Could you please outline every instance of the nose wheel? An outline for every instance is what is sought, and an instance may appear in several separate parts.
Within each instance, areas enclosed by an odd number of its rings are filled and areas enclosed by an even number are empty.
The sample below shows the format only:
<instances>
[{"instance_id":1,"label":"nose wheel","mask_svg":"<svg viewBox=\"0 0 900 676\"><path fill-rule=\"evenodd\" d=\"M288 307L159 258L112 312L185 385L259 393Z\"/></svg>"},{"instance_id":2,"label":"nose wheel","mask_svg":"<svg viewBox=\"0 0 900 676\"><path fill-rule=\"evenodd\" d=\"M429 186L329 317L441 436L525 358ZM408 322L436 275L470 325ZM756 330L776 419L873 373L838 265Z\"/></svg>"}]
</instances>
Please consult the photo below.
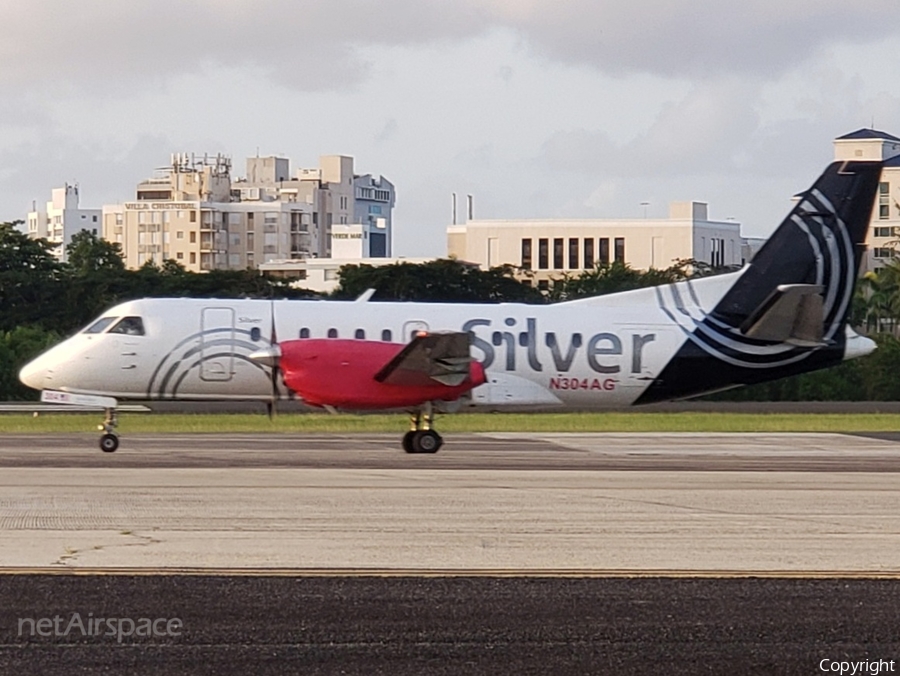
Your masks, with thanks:
<instances>
[{"instance_id":1,"label":"nose wheel","mask_svg":"<svg viewBox=\"0 0 900 676\"><path fill-rule=\"evenodd\" d=\"M443 438L432 428L434 417L433 410L429 401L424 408L411 416L411 429L404 436L402 440L402 446L405 452L413 454L425 453L430 454L437 453L443 444Z\"/></svg>"},{"instance_id":2,"label":"nose wheel","mask_svg":"<svg viewBox=\"0 0 900 676\"><path fill-rule=\"evenodd\" d=\"M119 438L115 431L118 423L116 409L108 407L105 411L105 418L103 423L97 427L105 433L100 436L99 445L101 450L106 453L111 453L116 451L119 446Z\"/></svg>"}]
</instances>

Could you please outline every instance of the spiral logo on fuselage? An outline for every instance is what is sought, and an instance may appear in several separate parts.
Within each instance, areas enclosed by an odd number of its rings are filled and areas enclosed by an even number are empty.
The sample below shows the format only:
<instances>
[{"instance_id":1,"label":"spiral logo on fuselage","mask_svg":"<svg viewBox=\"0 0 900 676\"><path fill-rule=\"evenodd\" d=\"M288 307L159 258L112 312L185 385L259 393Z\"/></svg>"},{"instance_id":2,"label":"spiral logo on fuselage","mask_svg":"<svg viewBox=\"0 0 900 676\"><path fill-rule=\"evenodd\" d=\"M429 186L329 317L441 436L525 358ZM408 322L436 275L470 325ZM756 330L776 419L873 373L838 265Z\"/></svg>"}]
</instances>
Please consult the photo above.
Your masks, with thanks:
<instances>
[{"instance_id":1,"label":"spiral logo on fuselage","mask_svg":"<svg viewBox=\"0 0 900 676\"><path fill-rule=\"evenodd\" d=\"M183 382L191 373L216 360L239 360L247 363L260 371L261 377L268 377L269 370L249 359L249 354L270 343L267 339L254 333L250 330L227 327L221 327L196 332L186 337L179 342L159 361L150 378L147 388L147 398L175 398Z\"/></svg>"},{"instance_id":2,"label":"spiral logo on fuselage","mask_svg":"<svg viewBox=\"0 0 900 676\"><path fill-rule=\"evenodd\" d=\"M766 369L782 367L805 359L816 351L817 347L802 347L787 343L774 344L744 336L738 327L731 326L712 316L703 308L691 282L684 282L664 287L657 287L657 297L661 308L695 345L714 357L734 366L753 369ZM838 215L834 205L816 188L805 194L789 220L804 233L815 264L815 284L823 287L824 342L832 341L841 328L853 294L854 256L853 245L846 225Z\"/></svg>"}]
</instances>

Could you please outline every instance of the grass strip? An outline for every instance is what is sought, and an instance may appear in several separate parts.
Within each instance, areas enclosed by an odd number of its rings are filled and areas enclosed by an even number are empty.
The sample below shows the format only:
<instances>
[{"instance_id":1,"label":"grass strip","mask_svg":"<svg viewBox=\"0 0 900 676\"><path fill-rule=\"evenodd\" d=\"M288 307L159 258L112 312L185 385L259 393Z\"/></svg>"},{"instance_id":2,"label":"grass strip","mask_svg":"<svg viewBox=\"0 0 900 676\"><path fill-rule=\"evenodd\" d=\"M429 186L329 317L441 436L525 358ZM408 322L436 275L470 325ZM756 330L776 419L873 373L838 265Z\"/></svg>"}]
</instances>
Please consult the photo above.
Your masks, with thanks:
<instances>
[{"instance_id":1,"label":"grass strip","mask_svg":"<svg viewBox=\"0 0 900 676\"><path fill-rule=\"evenodd\" d=\"M439 416L436 427L442 432L524 432L547 433L570 432L718 432L741 433L770 432L885 432L900 431L900 414L817 414L690 412L591 412L526 414L514 413L472 413ZM299 414L281 414L271 421L263 414L163 414L135 413L121 415L119 431L123 433L278 433L298 432L323 433L401 433L407 429L407 418L401 414L337 415L315 413ZM0 415L0 433L66 433L95 431L102 418L101 414L61 414L43 413L36 417L23 414Z\"/></svg>"}]
</instances>

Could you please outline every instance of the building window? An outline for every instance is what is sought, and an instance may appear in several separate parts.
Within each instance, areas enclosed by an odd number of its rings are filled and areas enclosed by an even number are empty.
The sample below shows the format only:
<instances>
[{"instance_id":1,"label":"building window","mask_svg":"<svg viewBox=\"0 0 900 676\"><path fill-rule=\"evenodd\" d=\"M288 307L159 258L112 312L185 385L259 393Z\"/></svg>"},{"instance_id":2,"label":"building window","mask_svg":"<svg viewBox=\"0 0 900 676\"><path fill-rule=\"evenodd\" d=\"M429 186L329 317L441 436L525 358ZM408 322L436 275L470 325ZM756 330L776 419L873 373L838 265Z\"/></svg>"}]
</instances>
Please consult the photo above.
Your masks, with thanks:
<instances>
[{"instance_id":1,"label":"building window","mask_svg":"<svg viewBox=\"0 0 900 676\"><path fill-rule=\"evenodd\" d=\"M615 238L614 242L615 250L615 262L625 263L625 238Z\"/></svg>"},{"instance_id":2,"label":"building window","mask_svg":"<svg viewBox=\"0 0 900 676\"><path fill-rule=\"evenodd\" d=\"M542 292L550 291L549 290L549 281L547 280L539 280L538 283L538 290Z\"/></svg>"},{"instance_id":3,"label":"building window","mask_svg":"<svg viewBox=\"0 0 900 676\"><path fill-rule=\"evenodd\" d=\"M884 220L889 218L889 182L881 182L879 185L879 219Z\"/></svg>"},{"instance_id":4,"label":"building window","mask_svg":"<svg viewBox=\"0 0 900 676\"><path fill-rule=\"evenodd\" d=\"M301 328L299 332L299 338L302 339L308 339L310 336L310 329L308 328Z\"/></svg>"},{"instance_id":5,"label":"building window","mask_svg":"<svg viewBox=\"0 0 900 676\"><path fill-rule=\"evenodd\" d=\"M576 238L569 238L569 269L579 269L579 240Z\"/></svg>"},{"instance_id":6,"label":"building window","mask_svg":"<svg viewBox=\"0 0 900 676\"><path fill-rule=\"evenodd\" d=\"M598 259L599 263L607 266L610 262L610 245L609 238L599 238Z\"/></svg>"},{"instance_id":7,"label":"building window","mask_svg":"<svg viewBox=\"0 0 900 676\"><path fill-rule=\"evenodd\" d=\"M528 238L523 238L521 241L521 268L523 269L530 270L532 266L532 239Z\"/></svg>"},{"instance_id":8,"label":"building window","mask_svg":"<svg viewBox=\"0 0 900 676\"><path fill-rule=\"evenodd\" d=\"M336 328L329 328L327 332L327 337L330 338L337 338L338 336L338 332Z\"/></svg>"},{"instance_id":9,"label":"building window","mask_svg":"<svg viewBox=\"0 0 900 676\"><path fill-rule=\"evenodd\" d=\"M190 252L190 256L189 261L191 265L196 264L196 253L194 252Z\"/></svg>"},{"instance_id":10,"label":"building window","mask_svg":"<svg viewBox=\"0 0 900 676\"><path fill-rule=\"evenodd\" d=\"M724 264L724 240L719 238L710 238L710 245L711 249L710 256L710 262L713 267L722 267Z\"/></svg>"},{"instance_id":11,"label":"building window","mask_svg":"<svg viewBox=\"0 0 900 676\"><path fill-rule=\"evenodd\" d=\"M176 260L183 260L184 256L183 252L177 252L176 255Z\"/></svg>"},{"instance_id":12,"label":"building window","mask_svg":"<svg viewBox=\"0 0 900 676\"><path fill-rule=\"evenodd\" d=\"M563 269L564 265L564 242L563 238L555 238L553 241L553 265L554 269Z\"/></svg>"},{"instance_id":13,"label":"building window","mask_svg":"<svg viewBox=\"0 0 900 676\"><path fill-rule=\"evenodd\" d=\"M594 266L594 242L593 238L585 238L583 244L584 260L583 262L585 269L592 269Z\"/></svg>"},{"instance_id":14,"label":"building window","mask_svg":"<svg viewBox=\"0 0 900 676\"><path fill-rule=\"evenodd\" d=\"M189 240L191 244L195 244L197 240L196 237L197 234L196 231L191 231L190 234Z\"/></svg>"},{"instance_id":15,"label":"building window","mask_svg":"<svg viewBox=\"0 0 900 676\"><path fill-rule=\"evenodd\" d=\"M538 240L539 244L538 257L538 269L549 269L549 252L548 239L542 238Z\"/></svg>"},{"instance_id":16,"label":"building window","mask_svg":"<svg viewBox=\"0 0 900 676\"><path fill-rule=\"evenodd\" d=\"M189 221L194 224L197 220L197 215L196 211L190 211L189 214Z\"/></svg>"},{"instance_id":17,"label":"building window","mask_svg":"<svg viewBox=\"0 0 900 676\"><path fill-rule=\"evenodd\" d=\"M889 237L893 236L893 228L889 227L874 227L874 237Z\"/></svg>"},{"instance_id":18,"label":"building window","mask_svg":"<svg viewBox=\"0 0 900 676\"><path fill-rule=\"evenodd\" d=\"M386 329L382 331L381 336L381 340L384 342L391 342L392 340L392 333L390 329Z\"/></svg>"},{"instance_id":19,"label":"building window","mask_svg":"<svg viewBox=\"0 0 900 676\"><path fill-rule=\"evenodd\" d=\"M885 247L881 248L873 248L873 254L875 258L889 258L893 257L893 249Z\"/></svg>"}]
</instances>

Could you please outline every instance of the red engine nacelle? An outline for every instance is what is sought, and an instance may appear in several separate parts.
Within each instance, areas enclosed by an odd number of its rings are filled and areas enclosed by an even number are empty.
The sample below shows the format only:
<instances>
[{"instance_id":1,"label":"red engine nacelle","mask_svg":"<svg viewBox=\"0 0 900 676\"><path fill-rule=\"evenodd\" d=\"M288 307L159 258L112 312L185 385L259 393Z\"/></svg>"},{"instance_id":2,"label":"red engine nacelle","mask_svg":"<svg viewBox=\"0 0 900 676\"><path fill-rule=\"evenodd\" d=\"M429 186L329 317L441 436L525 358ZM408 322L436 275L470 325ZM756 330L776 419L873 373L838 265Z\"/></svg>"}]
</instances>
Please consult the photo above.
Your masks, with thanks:
<instances>
[{"instance_id":1,"label":"red engine nacelle","mask_svg":"<svg viewBox=\"0 0 900 676\"><path fill-rule=\"evenodd\" d=\"M459 385L447 386L423 376L421 384L395 384L376 381L375 375L406 346L401 344L359 340L323 339L306 339L280 342L281 356L279 362L285 384L298 394L306 403L316 406L330 406L347 409L384 409L416 406L432 400L452 401L486 381L483 365L474 361L470 364L468 377Z\"/></svg>"}]
</instances>

